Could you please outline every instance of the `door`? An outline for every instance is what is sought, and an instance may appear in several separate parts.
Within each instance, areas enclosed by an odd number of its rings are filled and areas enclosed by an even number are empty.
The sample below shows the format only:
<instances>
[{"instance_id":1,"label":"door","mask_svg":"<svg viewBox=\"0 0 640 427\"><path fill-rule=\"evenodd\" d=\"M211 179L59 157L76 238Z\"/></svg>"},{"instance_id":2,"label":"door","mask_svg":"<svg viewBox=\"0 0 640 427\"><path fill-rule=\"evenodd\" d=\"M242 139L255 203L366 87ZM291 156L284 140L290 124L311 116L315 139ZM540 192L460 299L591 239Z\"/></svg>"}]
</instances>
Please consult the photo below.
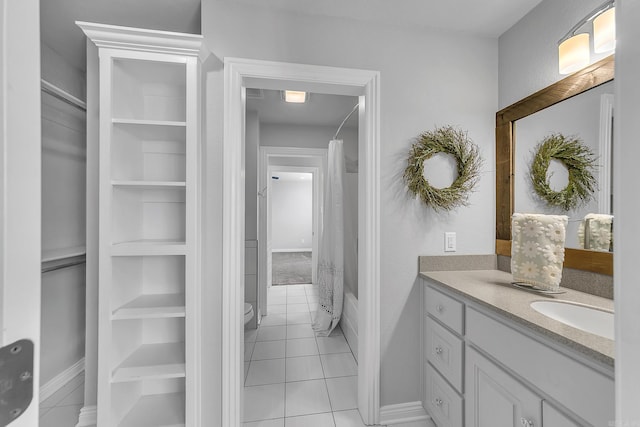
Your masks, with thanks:
<instances>
[{"instance_id":1,"label":"door","mask_svg":"<svg viewBox=\"0 0 640 427\"><path fill-rule=\"evenodd\" d=\"M542 418L542 399L517 380L471 347L467 347L466 377L468 380L466 406L466 427L540 427Z\"/></svg>"},{"instance_id":2,"label":"door","mask_svg":"<svg viewBox=\"0 0 640 427\"><path fill-rule=\"evenodd\" d=\"M0 178L0 346L5 346L22 339L27 339L34 343L32 375L27 374L33 385L33 393L30 405L11 423L11 427L30 427L38 425L38 401L39 365L41 236L40 151L41 132L40 123L40 57L39 0L2 0L0 11L0 112L0 162L3 166ZM6 368L1 374L7 374Z\"/></svg>"}]
</instances>

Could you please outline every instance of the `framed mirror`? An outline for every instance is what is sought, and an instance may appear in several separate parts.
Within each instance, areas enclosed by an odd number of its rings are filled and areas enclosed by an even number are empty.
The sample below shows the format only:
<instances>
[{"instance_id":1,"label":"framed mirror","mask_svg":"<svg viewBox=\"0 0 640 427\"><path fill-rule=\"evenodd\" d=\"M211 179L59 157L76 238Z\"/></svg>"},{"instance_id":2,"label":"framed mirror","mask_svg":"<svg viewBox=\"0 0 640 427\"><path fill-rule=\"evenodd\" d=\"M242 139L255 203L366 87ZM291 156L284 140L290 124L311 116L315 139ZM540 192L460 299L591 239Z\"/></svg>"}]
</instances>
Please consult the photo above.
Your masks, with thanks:
<instances>
[{"instance_id":1,"label":"framed mirror","mask_svg":"<svg viewBox=\"0 0 640 427\"><path fill-rule=\"evenodd\" d=\"M532 191L526 182L529 173L527 166L532 158L531 141L544 133L544 128L549 127L548 132L565 132L576 135L584 130L570 131L566 127L572 119L561 120L562 114L569 108L574 109L583 102L581 98L597 98L599 112L602 107L600 95L614 91L600 86L614 79L614 57L610 56L582 70L507 107L496 114L496 253L500 255L511 256L511 216L517 206L518 211L530 211L536 207L535 201L527 200L523 197L517 199L519 189L521 195ZM568 244L565 250L565 267L613 275L613 253L607 252L579 249L576 239L568 239ZM610 197L605 190L602 196L595 193L594 202L583 209L603 213L610 213ZM582 218L583 212L559 212L547 210L538 203L539 213L563 213L569 215L576 231L568 228L567 234L577 233L577 224ZM606 189L610 188L610 183L600 171L595 172L600 181L599 186ZM555 117L554 124L542 124L544 118ZM522 136L522 148L518 143L518 135ZM603 156L599 156L599 151L595 151L600 163ZM599 123L601 114L595 120ZM590 93L595 87L599 90Z\"/></svg>"}]
</instances>

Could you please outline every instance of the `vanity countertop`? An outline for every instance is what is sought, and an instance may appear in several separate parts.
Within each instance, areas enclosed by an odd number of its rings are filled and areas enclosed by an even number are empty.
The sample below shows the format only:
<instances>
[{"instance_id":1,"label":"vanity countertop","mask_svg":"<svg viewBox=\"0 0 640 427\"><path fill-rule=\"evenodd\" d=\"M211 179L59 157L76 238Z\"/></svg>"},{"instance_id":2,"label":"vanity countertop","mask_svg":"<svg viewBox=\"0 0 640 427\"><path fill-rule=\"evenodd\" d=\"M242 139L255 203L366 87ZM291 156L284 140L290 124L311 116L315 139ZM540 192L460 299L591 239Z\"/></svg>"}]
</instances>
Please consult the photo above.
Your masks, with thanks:
<instances>
[{"instance_id":1,"label":"vanity countertop","mask_svg":"<svg viewBox=\"0 0 640 427\"><path fill-rule=\"evenodd\" d=\"M555 341L572 348L588 357L592 358L612 367L614 363L614 341L571 327L550 318L536 311L529 306L531 302L541 300L562 300L585 304L606 309L613 310L613 301L608 299L565 288L566 293L560 294L540 294L519 289L511 285L513 275L499 270L470 270L468 271L435 271L421 272L420 276L438 283L451 292L462 296L502 315L524 326L540 333Z\"/></svg>"}]
</instances>

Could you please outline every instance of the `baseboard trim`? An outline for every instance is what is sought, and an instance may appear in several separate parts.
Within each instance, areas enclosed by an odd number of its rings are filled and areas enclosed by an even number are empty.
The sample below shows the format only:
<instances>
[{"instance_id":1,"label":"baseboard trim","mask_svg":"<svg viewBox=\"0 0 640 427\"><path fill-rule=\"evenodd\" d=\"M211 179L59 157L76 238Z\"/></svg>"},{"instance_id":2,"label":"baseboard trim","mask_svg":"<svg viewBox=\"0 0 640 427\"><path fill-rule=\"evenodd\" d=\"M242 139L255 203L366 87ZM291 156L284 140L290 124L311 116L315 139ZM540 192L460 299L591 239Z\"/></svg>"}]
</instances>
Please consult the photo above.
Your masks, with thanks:
<instances>
[{"instance_id":1,"label":"baseboard trim","mask_svg":"<svg viewBox=\"0 0 640 427\"><path fill-rule=\"evenodd\" d=\"M312 252L312 248L291 248L289 249L272 249L272 253L283 253L302 252Z\"/></svg>"},{"instance_id":2,"label":"baseboard trim","mask_svg":"<svg viewBox=\"0 0 640 427\"><path fill-rule=\"evenodd\" d=\"M75 427L95 427L97 424L97 408L96 404L91 406L85 406L81 409L78 421Z\"/></svg>"},{"instance_id":3,"label":"baseboard trim","mask_svg":"<svg viewBox=\"0 0 640 427\"><path fill-rule=\"evenodd\" d=\"M84 371L85 365L85 358L83 357L74 364L60 373L45 384L40 387L40 403L41 403L50 397L80 373Z\"/></svg>"},{"instance_id":4,"label":"baseboard trim","mask_svg":"<svg viewBox=\"0 0 640 427\"><path fill-rule=\"evenodd\" d=\"M381 406L380 411L380 424L384 425L395 424L426 420L430 420L431 418L426 412L420 401Z\"/></svg>"}]
</instances>

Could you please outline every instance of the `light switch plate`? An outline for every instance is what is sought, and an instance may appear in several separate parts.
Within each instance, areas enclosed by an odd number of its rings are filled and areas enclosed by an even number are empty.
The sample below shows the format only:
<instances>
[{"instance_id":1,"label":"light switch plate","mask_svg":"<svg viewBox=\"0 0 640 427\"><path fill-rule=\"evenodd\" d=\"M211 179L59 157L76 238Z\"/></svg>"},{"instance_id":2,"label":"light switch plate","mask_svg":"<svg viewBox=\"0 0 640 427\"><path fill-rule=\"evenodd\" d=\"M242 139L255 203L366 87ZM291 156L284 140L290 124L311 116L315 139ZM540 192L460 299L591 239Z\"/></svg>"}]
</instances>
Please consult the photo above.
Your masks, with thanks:
<instances>
[{"instance_id":1,"label":"light switch plate","mask_svg":"<svg viewBox=\"0 0 640 427\"><path fill-rule=\"evenodd\" d=\"M445 244L444 251L447 252L455 252L456 250L456 233L454 232L445 232Z\"/></svg>"}]
</instances>

